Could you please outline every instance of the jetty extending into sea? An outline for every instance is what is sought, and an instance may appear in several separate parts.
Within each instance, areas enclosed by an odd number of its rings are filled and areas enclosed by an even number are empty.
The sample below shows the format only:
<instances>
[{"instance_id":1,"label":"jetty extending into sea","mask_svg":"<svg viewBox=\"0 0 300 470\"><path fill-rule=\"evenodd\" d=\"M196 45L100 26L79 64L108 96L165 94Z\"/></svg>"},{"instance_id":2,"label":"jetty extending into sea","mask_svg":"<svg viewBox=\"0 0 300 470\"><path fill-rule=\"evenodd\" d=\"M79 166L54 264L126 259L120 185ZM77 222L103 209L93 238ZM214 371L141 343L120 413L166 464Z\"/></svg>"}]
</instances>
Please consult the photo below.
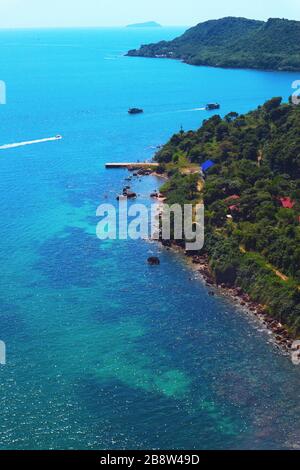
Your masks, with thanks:
<instances>
[{"instance_id":1,"label":"jetty extending into sea","mask_svg":"<svg viewBox=\"0 0 300 470\"><path fill-rule=\"evenodd\" d=\"M143 163L135 162L133 163L106 163L105 166L106 168L111 169L123 168L126 169L154 169L158 167L160 165L157 163L149 163L141 162Z\"/></svg>"}]
</instances>

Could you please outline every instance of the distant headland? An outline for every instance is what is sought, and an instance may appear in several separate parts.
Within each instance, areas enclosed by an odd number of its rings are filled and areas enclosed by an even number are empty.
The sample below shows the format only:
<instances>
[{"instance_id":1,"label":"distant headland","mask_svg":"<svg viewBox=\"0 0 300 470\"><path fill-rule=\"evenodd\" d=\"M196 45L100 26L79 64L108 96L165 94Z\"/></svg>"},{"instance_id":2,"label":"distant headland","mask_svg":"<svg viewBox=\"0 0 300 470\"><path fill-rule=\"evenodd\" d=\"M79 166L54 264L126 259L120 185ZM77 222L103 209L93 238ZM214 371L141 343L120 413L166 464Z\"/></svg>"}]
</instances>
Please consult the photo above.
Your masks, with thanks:
<instances>
[{"instance_id":1,"label":"distant headland","mask_svg":"<svg viewBox=\"0 0 300 470\"><path fill-rule=\"evenodd\" d=\"M293 21L271 17L267 22L234 17L228 17L217 20L206 21L188 30L181 36L171 41L164 41L154 44L143 45L139 49L129 51L128 56L135 56L179 59L189 64L229 68L244 68L285 71L300 71L300 21Z\"/></svg>"},{"instance_id":2,"label":"distant headland","mask_svg":"<svg viewBox=\"0 0 300 470\"><path fill-rule=\"evenodd\" d=\"M127 28L159 28L163 26L154 21L147 21L149 22L138 23L127 25Z\"/></svg>"}]
</instances>

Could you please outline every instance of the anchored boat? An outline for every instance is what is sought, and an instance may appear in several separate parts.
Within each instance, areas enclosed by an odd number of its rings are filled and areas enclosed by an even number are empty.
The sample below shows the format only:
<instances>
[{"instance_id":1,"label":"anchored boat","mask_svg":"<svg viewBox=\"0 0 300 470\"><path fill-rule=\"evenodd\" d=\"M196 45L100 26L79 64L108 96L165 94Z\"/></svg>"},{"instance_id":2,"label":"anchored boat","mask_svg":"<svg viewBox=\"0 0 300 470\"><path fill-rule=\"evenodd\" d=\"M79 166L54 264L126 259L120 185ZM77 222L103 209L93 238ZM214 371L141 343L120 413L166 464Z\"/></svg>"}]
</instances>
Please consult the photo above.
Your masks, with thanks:
<instances>
[{"instance_id":1,"label":"anchored boat","mask_svg":"<svg viewBox=\"0 0 300 470\"><path fill-rule=\"evenodd\" d=\"M128 114L140 114L144 112L143 109L137 108L131 108L128 110Z\"/></svg>"}]
</instances>

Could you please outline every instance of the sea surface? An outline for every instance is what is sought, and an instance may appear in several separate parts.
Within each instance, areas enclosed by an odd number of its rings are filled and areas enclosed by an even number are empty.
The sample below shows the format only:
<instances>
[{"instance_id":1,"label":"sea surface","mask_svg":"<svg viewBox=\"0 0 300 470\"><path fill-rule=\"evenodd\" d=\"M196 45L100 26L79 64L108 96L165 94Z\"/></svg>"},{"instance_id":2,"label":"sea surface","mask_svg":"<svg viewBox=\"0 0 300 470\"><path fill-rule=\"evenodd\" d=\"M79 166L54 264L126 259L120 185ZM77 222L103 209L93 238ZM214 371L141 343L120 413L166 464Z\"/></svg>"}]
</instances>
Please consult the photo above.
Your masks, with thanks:
<instances>
[{"instance_id":1,"label":"sea surface","mask_svg":"<svg viewBox=\"0 0 300 470\"><path fill-rule=\"evenodd\" d=\"M114 202L128 174L122 170L105 170L104 162L144 160L153 157L154 147L163 143L180 128L195 129L212 114L200 109L209 101L220 101L222 114L232 111L246 112L274 96L288 97L292 92L291 84L300 74L192 67L178 61L124 57L125 51L145 43L172 38L182 33L183 28L141 29L13 30L0 32L0 78L7 84L7 104L0 107L0 146L50 138L60 133L64 139L0 149L0 267L0 337L7 345L7 364L0 367L0 449L235 449L300 448L300 371L270 343L270 337L252 320L221 296L210 297L206 288L190 270L181 256L144 241L100 241L96 236L96 209L103 202ZM141 202L150 203L149 194L161 184L154 176L133 183ZM152 254L160 256L161 266L150 268L145 261ZM145 108L144 115L128 116L127 109L134 106Z\"/></svg>"}]
</instances>

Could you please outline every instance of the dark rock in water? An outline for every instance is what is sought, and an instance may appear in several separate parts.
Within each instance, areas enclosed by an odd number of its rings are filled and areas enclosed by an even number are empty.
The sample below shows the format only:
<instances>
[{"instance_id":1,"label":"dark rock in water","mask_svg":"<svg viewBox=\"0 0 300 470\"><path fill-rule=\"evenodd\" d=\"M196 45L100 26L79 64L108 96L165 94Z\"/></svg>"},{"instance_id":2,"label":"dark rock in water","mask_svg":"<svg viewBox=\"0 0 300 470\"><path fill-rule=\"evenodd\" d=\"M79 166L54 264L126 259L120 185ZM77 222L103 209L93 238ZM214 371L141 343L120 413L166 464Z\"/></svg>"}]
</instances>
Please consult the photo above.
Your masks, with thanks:
<instances>
[{"instance_id":1,"label":"dark rock in water","mask_svg":"<svg viewBox=\"0 0 300 470\"><path fill-rule=\"evenodd\" d=\"M215 296L215 293L212 291L210 291L209 294L209 296Z\"/></svg>"},{"instance_id":2,"label":"dark rock in water","mask_svg":"<svg viewBox=\"0 0 300 470\"><path fill-rule=\"evenodd\" d=\"M132 199L137 197L137 194L133 192L127 191L126 196L128 197L126 198Z\"/></svg>"},{"instance_id":3,"label":"dark rock in water","mask_svg":"<svg viewBox=\"0 0 300 470\"><path fill-rule=\"evenodd\" d=\"M134 199L137 198L137 194L135 193L124 189L122 195L117 196L117 200L120 200L126 198L130 199Z\"/></svg>"},{"instance_id":4,"label":"dark rock in water","mask_svg":"<svg viewBox=\"0 0 300 470\"><path fill-rule=\"evenodd\" d=\"M123 196L128 198L129 199L133 199L137 197L137 194L136 193L131 191L127 188L124 188L123 191Z\"/></svg>"},{"instance_id":5,"label":"dark rock in water","mask_svg":"<svg viewBox=\"0 0 300 470\"><path fill-rule=\"evenodd\" d=\"M149 257L148 260L148 264L152 266L156 265L160 265L160 261L158 257Z\"/></svg>"}]
</instances>

